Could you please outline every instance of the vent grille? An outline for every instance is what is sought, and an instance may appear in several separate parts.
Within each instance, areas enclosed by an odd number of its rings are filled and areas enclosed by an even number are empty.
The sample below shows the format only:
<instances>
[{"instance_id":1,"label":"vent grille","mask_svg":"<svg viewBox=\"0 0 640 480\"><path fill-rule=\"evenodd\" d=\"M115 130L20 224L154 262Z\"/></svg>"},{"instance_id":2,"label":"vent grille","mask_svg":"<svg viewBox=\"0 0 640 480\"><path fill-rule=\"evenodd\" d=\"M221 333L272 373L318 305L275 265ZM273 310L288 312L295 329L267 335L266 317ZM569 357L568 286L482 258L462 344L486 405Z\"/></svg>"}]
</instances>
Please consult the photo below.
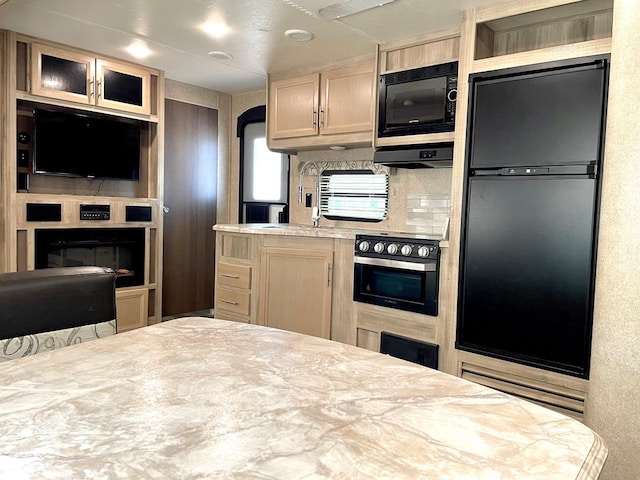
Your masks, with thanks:
<instances>
[{"instance_id":1,"label":"vent grille","mask_svg":"<svg viewBox=\"0 0 640 480\"><path fill-rule=\"evenodd\" d=\"M333 4L319 10L318 13L320 17L326 20L332 20L351 15L390 3L396 0L347 0L342 2Z\"/></svg>"},{"instance_id":2,"label":"vent grille","mask_svg":"<svg viewBox=\"0 0 640 480\"><path fill-rule=\"evenodd\" d=\"M581 421L584 421L585 393L581 391L519 376L467 363L462 363L462 378L524 399Z\"/></svg>"},{"instance_id":3,"label":"vent grille","mask_svg":"<svg viewBox=\"0 0 640 480\"><path fill-rule=\"evenodd\" d=\"M310 16L327 21L336 19L355 14L396 1L394 0L345 0L331 4L327 1L318 2L317 0L280 0L285 4L302 12Z\"/></svg>"}]
</instances>

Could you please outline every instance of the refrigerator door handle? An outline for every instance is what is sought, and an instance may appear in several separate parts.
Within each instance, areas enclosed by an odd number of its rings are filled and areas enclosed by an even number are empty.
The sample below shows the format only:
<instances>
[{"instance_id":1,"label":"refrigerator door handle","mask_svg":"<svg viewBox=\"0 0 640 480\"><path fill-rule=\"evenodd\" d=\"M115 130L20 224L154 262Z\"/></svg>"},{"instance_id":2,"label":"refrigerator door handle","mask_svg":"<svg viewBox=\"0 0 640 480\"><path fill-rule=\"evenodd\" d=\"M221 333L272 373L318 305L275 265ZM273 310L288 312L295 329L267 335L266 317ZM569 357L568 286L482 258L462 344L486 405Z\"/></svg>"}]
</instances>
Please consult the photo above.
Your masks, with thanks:
<instances>
[{"instance_id":1,"label":"refrigerator door handle","mask_svg":"<svg viewBox=\"0 0 640 480\"><path fill-rule=\"evenodd\" d=\"M588 175L592 178L596 178L598 171L597 165L593 164L583 164L579 165L544 166L542 167L537 166L525 167L508 167L493 169L474 169L470 171L471 176L526 176L549 175Z\"/></svg>"}]
</instances>

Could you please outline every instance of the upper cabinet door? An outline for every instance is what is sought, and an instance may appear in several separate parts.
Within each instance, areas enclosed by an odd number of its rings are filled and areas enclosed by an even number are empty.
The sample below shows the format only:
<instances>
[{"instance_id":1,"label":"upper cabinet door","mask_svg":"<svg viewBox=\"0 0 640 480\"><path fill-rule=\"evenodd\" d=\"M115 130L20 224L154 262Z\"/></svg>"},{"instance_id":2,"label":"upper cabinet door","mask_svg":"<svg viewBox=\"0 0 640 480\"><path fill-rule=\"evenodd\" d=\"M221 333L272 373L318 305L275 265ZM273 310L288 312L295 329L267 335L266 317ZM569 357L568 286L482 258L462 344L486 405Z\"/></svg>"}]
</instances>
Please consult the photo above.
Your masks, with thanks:
<instances>
[{"instance_id":1,"label":"upper cabinet door","mask_svg":"<svg viewBox=\"0 0 640 480\"><path fill-rule=\"evenodd\" d=\"M356 68L350 67L333 70L322 73L322 83L319 121L321 134L334 134L373 131L373 104L374 81L373 65Z\"/></svg>"},{"instance_id":2,"label":"upper cabinet door","mask_svg":"<svg viewBox=\"0 0 640 480\"><path fill-rule=\"evenodd\" d=\"M90 56L34 43L31 47L31 94L82 103L91 104L95 102L94 98L95 58Z\"/></svg>"},{"instance_id":3,"label":"upper cabinet door","mask_svg":"<svg viewBox=\"0 0 640 480\"><path fill-rule=\"evenodd\" d=\"M144 69L105 60L97 59L96 64L97 89L96 94L96 104L100 106L144 114L150 114L150 73Z\"/></svg>"},{"instance_id":4,"label":"upper cabinet door","mask_svg":"<svg viewBox=\"0 0 640 480\"><path fill-rule=\"evenodd\" d=\"M271 138L288 138L318 135L319 81L319 74L310 75L272 82L270 88L269 122Z\"/></svg>"},{"instance_id":5,"label":"upper cabinet door","mask_svg":"<svg viewBox=\"0 0 640 480\"><path fill-rule=\"evenodd\" d=\"M143 68L101 59L81 53L34 43L31 46L31 94L41 96L147 115L150 114L150 99L151 72Z\"/></svg>"}]
</instances>

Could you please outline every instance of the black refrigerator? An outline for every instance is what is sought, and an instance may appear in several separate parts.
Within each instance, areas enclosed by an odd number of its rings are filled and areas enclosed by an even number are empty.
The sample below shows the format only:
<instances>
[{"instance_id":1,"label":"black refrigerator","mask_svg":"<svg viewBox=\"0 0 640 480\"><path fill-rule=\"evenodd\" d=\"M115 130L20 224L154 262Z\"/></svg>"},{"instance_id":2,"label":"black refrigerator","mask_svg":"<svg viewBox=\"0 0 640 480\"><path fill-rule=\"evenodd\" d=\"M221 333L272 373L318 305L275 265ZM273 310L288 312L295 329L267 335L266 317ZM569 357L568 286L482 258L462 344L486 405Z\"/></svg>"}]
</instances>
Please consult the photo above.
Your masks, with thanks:
<instances>
[{"instance_id":1,"label":"black refrigerator","mask_svg":"<svg viewBox=\"0 0 640 480\"><path fill-rule=\"evenodd\" d=\"M609 60L605 55L471 75L460 267L456 348L588 379L590 352L598 217Z\"/></svg>"}]
</instances>

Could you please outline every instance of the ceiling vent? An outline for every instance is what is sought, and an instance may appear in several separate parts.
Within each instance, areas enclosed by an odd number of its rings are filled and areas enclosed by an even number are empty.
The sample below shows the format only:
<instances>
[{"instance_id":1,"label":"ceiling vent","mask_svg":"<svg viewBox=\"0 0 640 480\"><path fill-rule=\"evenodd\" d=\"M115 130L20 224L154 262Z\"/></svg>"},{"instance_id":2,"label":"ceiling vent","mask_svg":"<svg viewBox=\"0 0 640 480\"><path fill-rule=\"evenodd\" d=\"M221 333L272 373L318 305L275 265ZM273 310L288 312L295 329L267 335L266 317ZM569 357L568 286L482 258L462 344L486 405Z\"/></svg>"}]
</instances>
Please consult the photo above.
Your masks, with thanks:
<instances>
[{"instance_id":1,"label":"ceiling vent","mask_svg":"<svg viewBox=\"0 0 640 480\"><path fill-rule=\"evenodd\" d=\"M393 2L394 0L346 0L341 2L330 4L331 0L281 0L286 4L308 15L324 20L334 20Z\"/></svg>"},{"instance_id":2,"label":"ceiling vent","mask_svg":"<svg viewBox=\"0 0 640 480\"><path fill-rule=\"evenodd\" d=\"M390 3L396 0L348 0L343 2L333 4L319 10L318 13L320 17L326 20L332 20L337 19L354 14Z\"/></svg>"}]
</instances>

